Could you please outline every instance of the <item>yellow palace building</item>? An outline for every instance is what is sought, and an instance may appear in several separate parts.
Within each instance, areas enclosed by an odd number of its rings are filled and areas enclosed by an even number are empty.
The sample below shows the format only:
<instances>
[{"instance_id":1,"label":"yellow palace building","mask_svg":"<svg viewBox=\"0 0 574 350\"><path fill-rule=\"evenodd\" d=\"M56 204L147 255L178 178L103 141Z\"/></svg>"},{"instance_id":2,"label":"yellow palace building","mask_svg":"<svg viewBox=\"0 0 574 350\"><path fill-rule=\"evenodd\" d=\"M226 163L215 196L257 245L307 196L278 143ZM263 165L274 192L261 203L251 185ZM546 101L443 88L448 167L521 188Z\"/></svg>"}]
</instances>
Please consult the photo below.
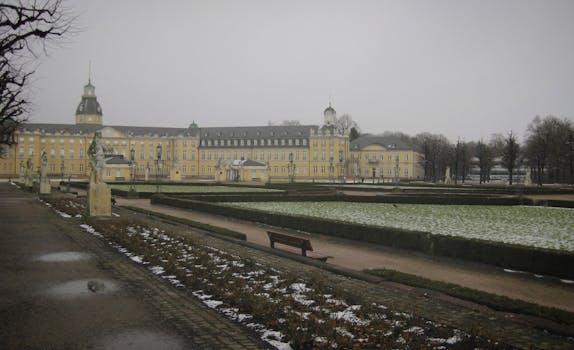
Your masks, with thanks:
<instances>
[{"instance_id":1,"label":"yellow palace building","mask_svg":"<svg viewBox=\"0 0 574 350\"><path fill-rule=\"evenodd\" d=\"M186 128L147 127L104 125L102 110L95 94L95 88L89 81L84 90L75 115L75 124L53 124L33 123L25 124L15 133L15 144L4 149L0 161L0 176L5 178L23 176L28 159L32 162L35 173L39 171L41 153L45 152L48 159L48 175L53 178L88 179L90 171L87 151L95 133L100 131L106 155L106 168L104 176L105 181L129 181L133 175L138 180L161 178L172 181L189 181L199 179L222 181L343 181L371 179L379 181L418 179L422 177L420 155L408 145L381 137L367 135L350 142L348 133L338 133L336 126L336 111L330 106L324 110L323 125L221 127L200 127L194 122Z\"/></svg>"}]
</instances>

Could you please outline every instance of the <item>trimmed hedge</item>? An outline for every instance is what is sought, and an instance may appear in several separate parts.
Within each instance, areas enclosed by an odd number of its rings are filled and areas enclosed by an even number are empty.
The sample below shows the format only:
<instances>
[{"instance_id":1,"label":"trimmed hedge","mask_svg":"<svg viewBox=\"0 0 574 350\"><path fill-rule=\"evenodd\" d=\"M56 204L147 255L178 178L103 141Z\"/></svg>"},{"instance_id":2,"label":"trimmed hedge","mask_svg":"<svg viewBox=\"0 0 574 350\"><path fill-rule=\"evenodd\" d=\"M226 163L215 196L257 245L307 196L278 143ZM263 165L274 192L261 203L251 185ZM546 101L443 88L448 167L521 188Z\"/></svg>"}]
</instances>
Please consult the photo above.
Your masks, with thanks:
<instances>
[{"instance_id":1,"label":"trimmed hedge","mask_svg":"<svg viewBox=\"0 0 574 350\"><path fill-rule=\"evenodd\" d=\"M574 324L574 313L569 312L558 308L543 306L490 293L477 290L446 282L432 280L422 277L393 270L385 269L368 269L363 272L376 276L381 277L387 280L417 287L437 291L458 298L482 304L497 310L531 315L571 325Z\"/></svg>"},{"instance_id":2,"label":"trimmed hedge","mask_svg":"<svg viewBox=\"0 0 574 350\"><path fill-rule=\"evenodd\" d=\"M257 202L272 201L283 202L316 201L336 201L366 203L384 203L407 204L429 204L452 205L509 205L530 204L528 200L523 198L506 196L449 196L445 195L437 196L388 195L374 196L358 196L338 194L299 194L295 195L279 194L257 194L249 193L239 194L235 193L231 194L211 195L197 195L189 194L177 194L176 196L180 198L210 202Z\"/></svg>"},{"instance_id":3,"label":"trimmed hedge","mask_svg":"<svg viewBox=\"0 0 574 350\"><path fill-rule=\"evenodd\" d=\"M509 244L433 234L426 232L387 227L371 226L326 219L294 216L240 208L235 208L201 201L170 197L163 195L156 195L151 198L152 203L162 204L191 209L258 222L270 225L329 235L349 239L379 244L391 247L418 251L428 254L449 257L483 263L512 269L528 271L538 274L545 274L568 278L574 278L574 254L567 252L550 250Z\"/></svg>"},{"instance_id":4,"label":"trimmed hedge","mask_svg":"<svg viewBox=\"0 0 574 350\"><path fill-rule=\"evenodd\" d=\"M208 231L218 235L221 235L241 240L246 242L246 235L243 233L199 222L188 219L173 216L144 209L136 207L128 206L123 207L149 216L159 217L159 218L187 225L193 227Z\"/></svg>"}]
</instances>

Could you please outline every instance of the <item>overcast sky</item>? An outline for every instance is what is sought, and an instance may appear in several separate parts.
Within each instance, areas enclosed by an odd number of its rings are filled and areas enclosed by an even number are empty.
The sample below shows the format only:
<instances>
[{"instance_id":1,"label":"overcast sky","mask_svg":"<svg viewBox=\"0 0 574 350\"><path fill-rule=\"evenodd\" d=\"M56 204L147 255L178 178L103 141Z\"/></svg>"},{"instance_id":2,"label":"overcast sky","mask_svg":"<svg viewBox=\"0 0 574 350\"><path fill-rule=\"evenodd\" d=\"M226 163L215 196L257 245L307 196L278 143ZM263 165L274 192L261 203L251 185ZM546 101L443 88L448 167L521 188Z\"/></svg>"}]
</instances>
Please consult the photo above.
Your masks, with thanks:
<instances>
[{"instance_id":1,"label":"overcast sky","mask_svg":"<svg viewBox=\"0 0 574 350\"><path fill-rule=\"evenodd\" d=\"M535 116L552 114L564 118L574 119L574 1L481 0L477 1L381 1L289 0L220 1L72 0L66 5L79 15L77 25L82 31L42 61L35 77L33 123L73 123L75 110L88 79L88 61L92 61L92 80L104 114L104 124L185 127L195 120L200 126L232 126L265 125L270 121L297 119L303 124L321 124L330 97L338 114L349 113L365 132L401 131L410 134L422 132L442 133L454 141L459 137L467 141L488 138L492 133L513 131L522 136L527 125Z\"/></svg>"}]
</instances>

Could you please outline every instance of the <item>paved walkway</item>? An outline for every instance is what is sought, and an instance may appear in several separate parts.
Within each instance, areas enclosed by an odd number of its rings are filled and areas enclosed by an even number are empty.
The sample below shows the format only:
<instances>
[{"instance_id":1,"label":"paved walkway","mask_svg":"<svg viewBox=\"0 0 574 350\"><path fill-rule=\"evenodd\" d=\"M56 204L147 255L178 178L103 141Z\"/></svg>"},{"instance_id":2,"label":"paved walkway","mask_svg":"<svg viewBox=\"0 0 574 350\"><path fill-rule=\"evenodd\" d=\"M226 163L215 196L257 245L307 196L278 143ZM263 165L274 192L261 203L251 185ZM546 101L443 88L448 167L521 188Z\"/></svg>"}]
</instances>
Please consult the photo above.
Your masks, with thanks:
<instances>
[{"instance_id":1,"label":"paved walkway","mask_svg":"<svg viewBox=\"0 0 574 350\"><path fill-rule=\"evenodd\" d=\"M117 252L104 241L87 233L79 228L77 219L64 219L39 201L35 194L24 192L9 184L0 184L0 349L254 349L267 347L250 332L223 317L183 291L177 289Z\"/></svg>"},{"instance_id":2,"label":"paved walkway","mask_svg":"<svg viewBox=\"0 0 574 350\"><path fill-rule=\"evenodd\" d=\"M372 268L387 268L436 280L448 282L471 288L547 306L555 307L574 312L574 285L569 285L556 280L547 278L537 279L530 275L505 272L501 269L484 265L427 256L420 254L369 244L340 239L316 234L312 234L312 245L317 251L334 257L328 262L335 265L356 270ZM195 211L156 205L151 205L148 199L131 200L118 198L118 204L138 207L174 216L178 216L245 233L249 242L261 245L268 246L269 242L266 233L267 228L250 222Z\"/></svg>"}]
</instances>

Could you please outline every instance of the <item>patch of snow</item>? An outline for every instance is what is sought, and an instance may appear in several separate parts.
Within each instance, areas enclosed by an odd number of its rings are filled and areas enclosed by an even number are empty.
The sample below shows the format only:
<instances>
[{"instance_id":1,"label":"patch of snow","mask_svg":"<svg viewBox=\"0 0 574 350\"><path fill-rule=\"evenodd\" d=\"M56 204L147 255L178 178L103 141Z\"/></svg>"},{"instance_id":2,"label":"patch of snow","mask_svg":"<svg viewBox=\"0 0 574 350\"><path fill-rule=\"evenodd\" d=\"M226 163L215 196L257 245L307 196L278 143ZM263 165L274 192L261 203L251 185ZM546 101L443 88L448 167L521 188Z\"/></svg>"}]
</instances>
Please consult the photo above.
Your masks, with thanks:
<instances>
[{"instance_id":1,"label":"patch of snow","mask_svg":"<svg viewBox=\"0 0 574 350\"><path fill-rule=\"evenodd\" d=\"M78 225L82 228L87 232L101 238L103 236L95 230L92 226L85 224L80 224L82 225Z\"/></svg>"},{"instance_id":2,"label":"patch of snow","mask_svg":"<svg viewBox=\"0 0 574 350\"><path fill-rule=\"evenodd\" d=\"M403 332L408 333L413 333L417 335L423 335L424 333L424 329L421 327L417 326L413 326L403 331Z\"/></svg>"},{"instance_id":3,"label":"patch of snow","mask_svg":"<svg viewBox=\"0 0 574 350\"><path fill-rule=\"evenodd\" d=\"M330 314L330 318L336 320L342 320L346 322L348 322L352 324L362 326L367 325L370 323L368 320L364 320L356 316L353 310L356 310L356 308L354 309L351 307L349 307L343 311L334 312Z\"/></svg>"},{"instance_id":4,"label":"patch of snow","mask_svg":"<svg viewBox=\"0 0 574 350\"><path fill-rule=\"evenodd\" d=\"M283 338L283 334L281 332L269 330L265 330L262 335L261 338L262 339L273 346L274 347L279 350L292 350L292 348L289 343L283 342L280 340Z\"/></svg>"},{"instance_id":5,"label":"patch of snow","mask_svg":"<svg viewBox=\"0 0 574 350\"><path fill-rule=\"evenodd\" d=\"M305 283L293 283L288 287L298 293L304 293L312 291L312 290L313 289L307 288Z\"/></svg>"},{"instance_id":6,"label":"patch of snow","mask_svg":"<svg viewBox=\"0 0 574 350\"><path fill-rule=\"evenodd\" d=\"M319 344L326 343L328 341L327 338L323 337L315 337L314 340L314 342Z\"/></svg>"},{"instance_id":7,"label":"patch of snow","mask_svg":"<svg viewBox=\"0 0 574 350\"><path fill-rule=\"evenodd\" d=\"M560 279L560 281L566 284L574 284L574 280L562 279Z\"/></svg>"},{"instance_id":8,"label":"patch of snow","mask_svg":"<svg viewBox=\"0 0 574 350\"><path fill-rule=\"evenodd\" d=\"M148 269L153 273L157 275L163 274L165 272L163 267L159 266L152 266Z\"/></svg>"},{"instance_id":9,"label":"patch of snow","mask_svg":"<svg viewBox=\"0 0 574 350\"><path fill-rule=\"evenodd\" d=\"M66 218L71 218L71 215L68 214L60 211L56 209L53 210L57 212L55 213L58 213L61 217Z\"/></svg>"},{"instance_id":10,"label":"patch of snow","mask_svg":"<svg viewBox=\"0 0 574 350\"><path fill-rule=\"evenodd\" d=\"M354 338L354 335L344 328L340 327L336 327L335 330L337 333L341 335L349 338L352 339Z\"/></svg>"},{"instance_id":11,"label":"patch of snow","mask_svg":"<svg viewBox=\"0 0 574 350\"><path fill-rule=\"evenodd\" d=\"M457 334L456 334L451 337L447 339L446 339L445 343L450 344L455 344L463 340L461 336Z\"/></svg>"},{"instance_id":12,"label":"patch of snow","mask_svg":"<svg viewBox=\"0 0 574 350\"><path fill-rule=\"evenodd\" d=\"M143 256L131 256L130 259L135 262L140 264L143 263Z\"/></svg>"},{"instance_id":13,"label":"patch of snow","mask_svg":"<svg viewBox=\"0 0 574 350\"><path fill-rule=\"evenodd\" d=\"M337 299L329 298L324 301L326 302L337 306L341 305L343 306L347 306L347 305L343 300Z\"/></svg>"},{"instance_id":14,"label":"patch of snow","mask_svg":"<svg viewBox=\"0 0 574 350\"><path fill-rule=\"evenodd\" d=\"M209 300L205 300L202 302L208 306L208 307L212 308L216 308L220 305L223 304L223 301Z\"/></svg>"}]
</instances>

